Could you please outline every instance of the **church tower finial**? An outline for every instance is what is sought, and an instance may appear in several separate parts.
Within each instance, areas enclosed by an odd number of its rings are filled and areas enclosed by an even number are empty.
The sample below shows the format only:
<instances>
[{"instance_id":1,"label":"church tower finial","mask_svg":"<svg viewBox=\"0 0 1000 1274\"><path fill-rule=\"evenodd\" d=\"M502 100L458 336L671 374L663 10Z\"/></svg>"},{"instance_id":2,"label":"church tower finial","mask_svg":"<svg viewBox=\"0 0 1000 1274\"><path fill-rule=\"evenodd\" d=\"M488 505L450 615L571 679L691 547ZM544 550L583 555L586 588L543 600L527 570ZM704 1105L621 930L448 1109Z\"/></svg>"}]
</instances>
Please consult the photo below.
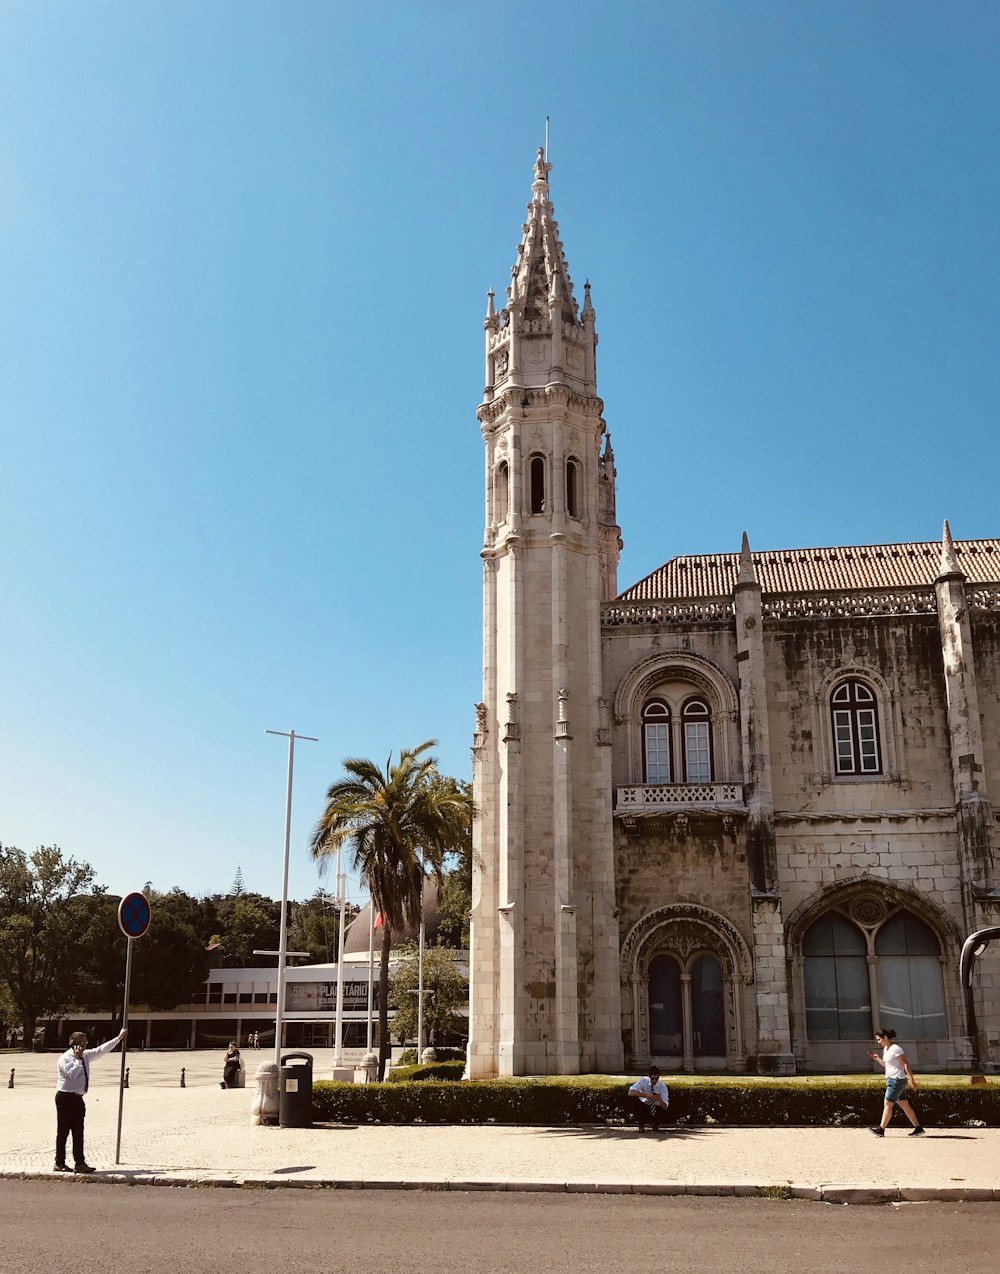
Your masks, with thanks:
<instances>
[{"instance_id":1,"label":"church tower finial","mask_svg":"<svg viewBox=\"0 0 1000 1274\"><path fill-rule=\"evenodd\" d=\"M946 518L943 525L942 547L939 578L951 575L962 575L948 521Z\"/></svg>"},{"instance_id":2,"label":"church tower finial","mask_svg":"<svg viewBox=\"0 0 1000 1274\"><path fill-rule=\"evenodd\" d=\"M758 582L753 562L747 534L744 530L742 537L739 570L737 585L752 585L756 586Z\"/></svg>"},{"instance_id":3,"label":"church tower finial","mask_svg":"<svg viewBox=\"0 0 1000 1274\"><path fill-rule=\"evenodd\" d=\"M536 388L561 382L573 393L596 396L594 309L588 294L582 315L579 310L549 193L549 176L552 167L542 146L538 148L535 159L531 195L504 307L497 315L497 327L487 345L486 386L499 394L505 387Z\"/></svg>"}]
</instances>

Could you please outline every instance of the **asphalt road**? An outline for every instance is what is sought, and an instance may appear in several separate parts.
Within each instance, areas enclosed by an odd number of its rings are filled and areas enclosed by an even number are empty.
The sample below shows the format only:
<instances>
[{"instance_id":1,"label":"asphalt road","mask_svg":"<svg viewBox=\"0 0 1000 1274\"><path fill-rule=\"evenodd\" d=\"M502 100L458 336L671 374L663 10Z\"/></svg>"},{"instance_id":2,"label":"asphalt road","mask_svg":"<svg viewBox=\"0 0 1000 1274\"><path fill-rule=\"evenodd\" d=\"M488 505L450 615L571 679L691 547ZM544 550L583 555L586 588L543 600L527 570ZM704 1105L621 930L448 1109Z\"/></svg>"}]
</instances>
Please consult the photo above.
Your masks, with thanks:
<instances>
[{"instance_id":1,"label":"asphalt road","mask_svg":"<svg viewBox=\"0 0 1000 1274\"><path fill-rule=\"evenodd\" d=\"M65 1266L138 1274L159 1270L244 1274L469 1274L627 1270L749 1274L754 1271L816 1272L894 1270L979 1274L994 1266L1000 1246L1000 1205L935 1203L852 1207L797 1201L706 1198L473 1194L402 1191L374 1192L133 1187L72 1180L47 1182L0 1180L0 1266L6 1274L46 1274Z\"/></svg>"}]
</instances>

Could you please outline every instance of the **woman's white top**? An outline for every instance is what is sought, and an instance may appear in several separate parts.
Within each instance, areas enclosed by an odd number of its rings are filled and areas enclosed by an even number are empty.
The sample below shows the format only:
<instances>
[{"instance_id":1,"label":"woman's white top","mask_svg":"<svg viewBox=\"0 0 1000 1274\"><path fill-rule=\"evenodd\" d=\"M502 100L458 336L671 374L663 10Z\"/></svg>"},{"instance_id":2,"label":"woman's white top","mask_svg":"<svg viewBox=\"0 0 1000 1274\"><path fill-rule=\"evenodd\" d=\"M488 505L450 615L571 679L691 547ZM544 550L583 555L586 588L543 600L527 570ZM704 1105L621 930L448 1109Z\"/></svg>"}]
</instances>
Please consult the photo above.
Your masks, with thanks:
<instances>
[{"instance_id":1,"label":"woman's white top","mask_svg":"<svg viewBox=\"0 0 1000 1274\"><path fill-rule=\"evenodd\" d=\"M898 1059L904 1056L904 1050L897 1044L892 1044L883 1050L883 1060L885 1064L885 1074L887 1078L906 1079L906 1071L904 1066Z\"/></svg>"}]
</instances>

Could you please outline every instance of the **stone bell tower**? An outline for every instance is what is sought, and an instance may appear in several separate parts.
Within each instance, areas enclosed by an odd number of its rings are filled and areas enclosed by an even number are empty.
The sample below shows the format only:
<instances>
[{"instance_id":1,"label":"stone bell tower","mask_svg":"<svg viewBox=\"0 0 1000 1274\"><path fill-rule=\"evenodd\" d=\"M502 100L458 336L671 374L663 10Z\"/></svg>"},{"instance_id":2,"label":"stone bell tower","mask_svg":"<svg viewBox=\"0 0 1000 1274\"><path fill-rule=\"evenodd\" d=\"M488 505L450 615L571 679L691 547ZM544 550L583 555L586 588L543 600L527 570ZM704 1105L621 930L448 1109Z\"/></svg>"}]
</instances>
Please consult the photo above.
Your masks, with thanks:
<instances>
[{"instance_id":1,"label":"stone bell tower","mask_svg":"<svg viewBox=\"0 0 1000 1274\"><path fill-rule=\"evenodd\" d=\"M474 835L469 1067L470 1077L618 1070L623 1066L611 810L610 717L601 690L600 602L614 594L620 539L615 519L614 466L597 393L595 315L587 284L582 311L578 309L549 194L549 164L539 149L528 210L504 308L496 311L491 291L485 320L486 368L484 399L477 412L485 445L485 484L483 701L478 708L474 750L474 792L480 812Z\"/></svg>"}]
</instances>

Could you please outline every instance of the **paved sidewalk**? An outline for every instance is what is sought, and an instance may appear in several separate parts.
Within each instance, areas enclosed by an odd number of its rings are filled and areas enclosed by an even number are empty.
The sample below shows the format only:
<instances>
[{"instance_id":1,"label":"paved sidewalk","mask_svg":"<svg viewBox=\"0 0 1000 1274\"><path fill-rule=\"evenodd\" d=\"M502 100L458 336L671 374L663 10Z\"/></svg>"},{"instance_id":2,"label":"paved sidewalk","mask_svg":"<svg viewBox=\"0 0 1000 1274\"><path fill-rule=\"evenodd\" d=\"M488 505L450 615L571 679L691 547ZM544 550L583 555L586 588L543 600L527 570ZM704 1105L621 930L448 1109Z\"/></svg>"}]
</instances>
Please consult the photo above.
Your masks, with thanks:
<instances>
[{"instance_id":1,"label":"paved sidewalk","mask_svg":"<svg viewBox=\"0 0 1000 1274\"><path fill-rule=\"evenodd\" d=\"M116 1052L94 1065L87 1103L87 1157L100 1171L92 1180L173 1185L338 1188L398 1188L736 1195L783 1193L833 1202L886 1202L926 1199L1000 1201L1000 1129L953 1128L911 1139L902 1120L880 1141L863 1128L690 1128L640 1135L634 1127L406 1126L316 1126L307 1130L254 1126L249 1115L255 1066L271 1053L245 1053L249 1083L245 1090L220 1090L221 1053L129 1053L130 1087L124 1094L121 1164L114 1165L120 1065ZM53 1094L56 1054L4 1056L0 1080L0 1177L47 1175L52 1169L55 1122ZM317 1078L330 1069L326 1051L315 1050ZM872 1121L881 1110L881 1086L872 1083ZM1 1086L14 1065L15 1088ZM60 1181L78 1185L85 1179L63 1176ZM180 1067L185 1066L186 1088L180 1088Z\"/></svg>"}]
</instances>

